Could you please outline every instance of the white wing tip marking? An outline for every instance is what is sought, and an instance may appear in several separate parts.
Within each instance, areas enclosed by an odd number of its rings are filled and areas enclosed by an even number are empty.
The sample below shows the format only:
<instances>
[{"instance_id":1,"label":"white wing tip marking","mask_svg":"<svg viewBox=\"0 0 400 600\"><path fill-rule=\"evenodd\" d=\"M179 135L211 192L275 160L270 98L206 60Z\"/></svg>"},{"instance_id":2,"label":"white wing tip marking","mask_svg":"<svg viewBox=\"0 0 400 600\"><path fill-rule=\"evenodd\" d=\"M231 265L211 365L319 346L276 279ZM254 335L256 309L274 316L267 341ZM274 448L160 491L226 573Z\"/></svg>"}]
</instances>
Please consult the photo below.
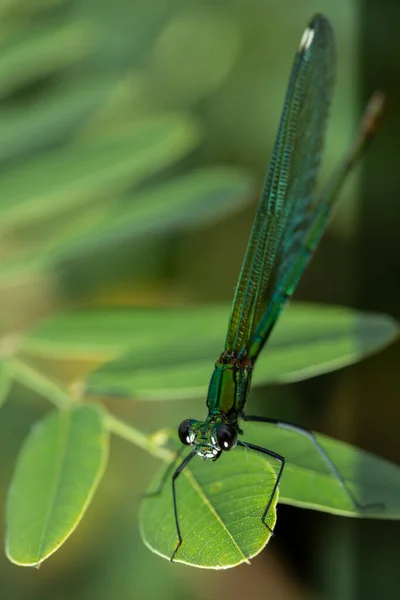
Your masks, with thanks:
<instances>
[{"instance_id":1,"label":"white wing tip marking","mask_svg":"<svg viewBox=\"0 0 400 600\"><path fill-rule=\"evenodd\" d=\"M300 42L299 49L299 51L303 51L307 50L310 46L314 37L315 31L313 28L307 27L304 32Z\"/></svg>"}]
</instances>

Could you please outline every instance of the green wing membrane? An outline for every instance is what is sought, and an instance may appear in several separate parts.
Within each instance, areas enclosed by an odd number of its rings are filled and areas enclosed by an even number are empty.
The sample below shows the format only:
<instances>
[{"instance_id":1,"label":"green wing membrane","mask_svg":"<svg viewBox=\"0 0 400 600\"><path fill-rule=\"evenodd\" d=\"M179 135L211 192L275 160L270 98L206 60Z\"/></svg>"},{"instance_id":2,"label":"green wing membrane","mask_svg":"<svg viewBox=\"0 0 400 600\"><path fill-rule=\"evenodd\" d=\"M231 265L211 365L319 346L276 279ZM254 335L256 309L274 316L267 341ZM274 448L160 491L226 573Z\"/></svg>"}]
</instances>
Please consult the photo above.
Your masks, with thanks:
<instances>
[{"instance_id":1,"label":"green wing membrane","mask_svg":"<svg viewBox=\"0 0 400 600\"><path fill-rule=\"evenodd\" d=\"M308 241L315 228L319 231L326 223L316 226L322 218L315 199L316 180L321 160L327 119L332 97L335 71L335 52L333 30L328 20L318 14L309 24L304 33L293 65L283 111L271 160L235 293L225 346L225 350L255 359L262 347L284 303L291 294L306 265L309 252Z\"/></svg>"}]
</instances>

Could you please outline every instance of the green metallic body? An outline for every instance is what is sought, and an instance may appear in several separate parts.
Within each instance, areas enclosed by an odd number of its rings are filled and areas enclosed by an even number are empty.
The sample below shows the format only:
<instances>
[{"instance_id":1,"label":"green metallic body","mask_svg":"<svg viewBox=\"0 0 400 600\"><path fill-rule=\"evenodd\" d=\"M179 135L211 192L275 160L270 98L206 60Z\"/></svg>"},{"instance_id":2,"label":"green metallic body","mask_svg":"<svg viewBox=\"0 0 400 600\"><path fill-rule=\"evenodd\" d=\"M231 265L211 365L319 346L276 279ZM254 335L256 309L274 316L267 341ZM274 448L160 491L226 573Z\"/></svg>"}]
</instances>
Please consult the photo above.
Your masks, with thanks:
<instances>
[{"instance_id":1,"label":"green metallic body","mask_svg":"<svg viewBox=\"0 0 400 600\"><path fill-rule=\"evenodd\" d=\"M305 30L295 57L273 153L259 202L236 289L223 352L216 362L209 386L207 399L208 417L203 421L190 420L189 442L203 458L216 460L222 450L216 441L218 425L225 424L233 426L237 434L242 433L239 424L249 392L253 367L284 307L293 294L301 276L318 244L329 221L341 187L347 175L372 137L380 108L372 106L372 115L367 114L355 144L321 195L316 195L316 182L321 160L326 124L331 102L335 73L335 47L332 27L325 17L316 14Z\"/></svg>"},{"instance_id":2,"label":"green metallic body","mask_svg":"<svg viewBox=\"0 0 400 600\"><path fill-rule=\"evenodd\" d=\"M214 459L216 455L211 451L216 445L216 428L223 423L232 426L238 433L242 433L239 427L239 420L246 402L251 383L252 365L249 360L239 361L232 355L224 352L216 363L210 382L207 398L208 415L205 421L190 420L190 428L198 450L198 454L204 458Z\"/></svg>"},{"instance_id":3,"label":"green metallic body","mask_svg":"<svg viewBox=\"0 0 400 600\"><path fill-rule=\"evenodd\" d=\"M321 158L326 123L333 90L335 55L333 33L330 22L321 16L316 16L305 31L295 59L271 161L257 209L255 219L235 293L225 344L225 350L217 361L210 381L207 399L208 417L203 421L190 420L190 439L201 457L214 460L218 457L217 428L222 423L231 425L240 434L239 423L249 392L253 367L285 304L291 296L311 254L310 250L320 238L330 215L327 205L332 205L333 197L327 197L321 210L315 196L316 180Z\"/></svg>"},{"instance_id":4,"label":"green metallic body","mask_svg":"<svg viewBox=\"0 0 400 600\"><path fill-rule=\"evenodd\" d=\"M232 450L237 446L255 451L277 462L278 468L273 488L260 521L272 532L267 521L267 516L278 489L285 464L285 457L272 450L239 440L242 433L239 420L271 423L306 436L316 449L334 477L340 482L349 499L358 510L364 508L355 497L342 475L312 432L302 427L273 418L248 415L244 411L250 388L253 368L281 313L294 291L327 225L345 178L373 136L383 105L383 96L373 97L364 117L358 138L325 190L318 197L315 191L325 135L325 128L331 101L335 71L335 48L333 30L328 20L321 15L316 15L305 29L295 57L275 144L235 292L224 349L214 366L207 395L208 414L205 420L186 419L179 425L178 436L184 446L191 446L192 450L180 463L172 475L172 493L178 543L171 557L172 562L184 540L180 528L176 489L176 482L179 475L196 455L215 462L224 452ZM172 462L161 483L159 493L175 463Z\"/></svg>"},{"instance_id":5,"label":"green metallic body","mask_svg":"<svg viewBox=\"0 0 400 600\"><path fill-rule=\"evenodd\" d=\"M243 365L233 358L227 357L223 354L220 360L216 364L210 381L206 404L208 409L208 422L215 416L220 414L224 416L226 422L236 422L244 407L250 387L251 380L252 366L248 360Z\"/></svg>"}]
</instances>

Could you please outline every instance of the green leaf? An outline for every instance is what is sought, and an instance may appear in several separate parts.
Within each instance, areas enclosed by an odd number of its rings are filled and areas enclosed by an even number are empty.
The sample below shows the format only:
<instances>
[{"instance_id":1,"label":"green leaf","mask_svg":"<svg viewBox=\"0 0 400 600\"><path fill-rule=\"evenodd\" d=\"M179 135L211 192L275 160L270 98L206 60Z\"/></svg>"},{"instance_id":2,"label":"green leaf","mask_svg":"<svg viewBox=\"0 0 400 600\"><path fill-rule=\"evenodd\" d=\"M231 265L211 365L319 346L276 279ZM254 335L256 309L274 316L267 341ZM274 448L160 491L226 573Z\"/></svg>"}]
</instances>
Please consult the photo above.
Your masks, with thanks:
<instances>
[{"instance_id":1,"label":"green leaf","mask_svg":"<svg viewBox=\"0 0 400 600\"><path fill-rule=\"evenodd\" d=\"M33 152L65 138L70 139L75 132L106 103L110 96L116 88L119 80L115 75L107 76L104 73L100 76L75 77L57 85L40 96L37 101L27 103L22 111L20 107L0 107L0 126L2 133L0 140L0 160L10 160L17 156L25 155L29 152Z\"/></svg>"},{"instance_id":2,"label":"green leaf","mask_svg":"<svg viewBox=\"0 0 400 600\"><path fill-rule=\"evenodd\" d=\"M24 32L3 48L0 58L0 96L4 96L21 86L48 75L74 63L86 56L93 49L95 37L93 27L83 21L73 21L66 24L47 27L35 28Z\"/></svg>"},{"instance_id":3,"label":"green leaf","mask_svg":"<svg viewBox=\"0 0 400 600\"><path fill-rule=\"evenodd\" d=\"M131 348L136 349L141 366L148 364L154 356L156 365L165 346L169 348L169 360L181 361L186 349L181 345L193 339L197 340L199 352L204 347L202 354L208 356L211 350L220 348L224 328L226 324L229 308L226 304L219 306L208 306L146 309L142 308L129 309L125 308L93 310L83 310L61 313L43 321L39 326L30 332L23 341L22 350L32 355L58 358L63 361L69 358L80 359L94 359L107 360ZM174 336L174 345L170 344L172 332Z\"/></svg>"},{"instance_id":4,"label":"green leaf","mask_svg":"<svg viewBox=\"0 0 400 600\"><path fill-rule=\"evenodd\" d=\"M225 454L222 460L213 463L209 461L201 461L195 457L177 480L177 496L179 520L183 542L174 560L193 566L218 569L232 567L245 562L260 552L270 539L271 533L260 520L276 480L277 461L268 461L255 453L237 448L234 452ZM178 542L174 517L170 478L163 488L161 495L143 499L140 514L140 524L143 540L150 549L164 557L170 559ZM268 526L273 530L276 520L276 496L267 517ZM154 492L165 470L164 465L150 487Z\"/></svg>"},{"instance_id":5,"label":"green leaf","mask_svg":"<svg viewBox=\"0 0 400 600\"><path fill-rule=\"evenodd\" d=\"M108 435L104 426L102 412L94 406L77 406L68 410L54 413L33 428L25 442L19 456L8 494L6 513L6 552L9 559L16 564L27 566L38 565L59 548L76 527L82 517L92 498L103 473L106 464L108 451Z\"/></svg>"},{"instance_id":6,"label":"green leaf","mask_svg":"<svg viewBox=\"0 0 400 600\"><path fill-rule=\"evenodd\" d=\"M117 359L90 374L87 381L87 389L94 394L113 394L142 399L174 399L206 396L208 383L214 361L223 349L224 332L229 310L218 307L203 308L156 312L138 312L136 322L143 314L141 324L129 327L132 337L131 350ZM256 365L253 380L255 385L295 381L325 373L353 363L383 347L398 335L398 327L392 318L381 315L363 314L350 309L302 304L293 304L283 316Z\"/></svg>"},{"instance_id":7,"label":"green leaf","mask_svg":"<svg viewBox=\"0 0 400 600\"><path fill-rule=\"evenodd\" d=\"M7 363L4 359L4 361L0 361L0 407L2 406L7 398L9 392L11 388L12 380L9 371L7 367Z\"/></svg>"},{"instance_id":8,"label":"green leaf","mask_svg":"<svg viewBox=\"0 0 400 600\"><path fill-rule=\"evenodd\" d=\"M240 45L240 31L236 19L230 19L226 13L222 14L218 8L201 6L201 11L197 8L186 10L172 18L155 41L153 49L152 66L156 79L156 84L162 97L171 102L191 105L217 88L227 76L235 63Z\"/></svg>"},{"instance_id":9,"label":"green leaf","mask_svg":"<svg viewBox=\"0 0 400 600\"><path fill-rule=\"evenodd\" d=\"M69 228L66 222L65 232L57 230L46 240L51 250L49 258L55 261L81 253L97 244L115 242L123 236L129 236L130 240L163 234L192 227L198 227L205 223L238 210L250 197L251 181L247 173L223 168L205 168L137 192L133 196L117 200L105 210L94 215L90 212L82 215L78 224L74 219L75 227Z\"/></svg>"},{"instance_id":10,"label":"green leaf","mask_svg":"<svg viewBox=\"0 0 400 600\"><path fill-rule=\"evenodd\" d=\"M192 148L197 139L197 130L193 123L184 117L169 115L144 118L139 122L127 123L123 131L118 130L70 146L65 149L44 153L19 167L8 170L0 176L0 202L1 230L22 225L26 226L73 209L95 200L108 199L129 186L172 163Z\"/></svg>"},{"instance_id":11,"label":"green leaf","mask_svg":"<svg viewBox=\"0 0 400 600\"><path fill-rule=\"evenodd\" d=\"M262 528L261 518L277 473L277 461L254 452L237 447L231 452L223 454L217 462L200 461L196 456L178 478L178 513L184 542L175 560L195 566L214 568L225 568L239 564L259 552L268 540L268 531ZM304 435L268 424L241 422L244 432L243 440L272 450L285 457L286 461L279 492L279 501L286 504L318 510L334 514L363 518L400 519L400 467L350 445L319 434L317 438L343 476L356 498L364 507L361 511L356 509L338 480L334 477L310 440ZM177 542L172 502L171 481L169 477L161 495L147 498L143 502L140 516L142 536L146 544L157 554L170 558ZM157 483L165 471L164 464L156 478ZM275 515L271 515L271 527L275 521ZM157 489L157 485L153 483L151 489Z\"/></svg>"},{"instance_id":12,"label":"green leaf","mask_svg":"<svg viewBox=\"0 0 400 600\"><path fill-rule=\"evenodd\" d=\"M345 479L358 501L364 506L372 505L359 513L344 491L340 483L330 472L328 467L308 437L295 431L281 428L271 424L241 422L244 440L271 449L285 457L287 461L280 489L280 502L346 516L386 519L400 519L400 467L375 455L348 444L321 434L316 434L318 440Z\"/></svg>"},{"instance_id":13,"label":"green leaf","mask_svg":"<svg viewBox=\"0 0 400 600\"><path fill-rule=\"evenodd\" d=\"M1 23L8 25L6 21L9 17L12 23L14 19L18 20L21 19L24 23L23 19L38 12L49 5L53 7L66 1L64 0L2 0L0 7L0 13Z\"/></svg>"}]
</instances>

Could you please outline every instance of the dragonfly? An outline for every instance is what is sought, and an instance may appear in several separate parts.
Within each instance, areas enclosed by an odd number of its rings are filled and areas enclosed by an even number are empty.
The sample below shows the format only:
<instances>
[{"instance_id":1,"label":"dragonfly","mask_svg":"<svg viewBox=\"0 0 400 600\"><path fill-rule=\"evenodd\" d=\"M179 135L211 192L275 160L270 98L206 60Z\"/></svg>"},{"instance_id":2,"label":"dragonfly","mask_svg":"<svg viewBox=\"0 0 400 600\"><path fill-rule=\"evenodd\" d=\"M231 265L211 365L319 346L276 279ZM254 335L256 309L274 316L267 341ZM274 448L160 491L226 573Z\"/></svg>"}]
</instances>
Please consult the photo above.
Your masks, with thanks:
<instances>
[{"instance_id":1,"label":"dragonfly","mask_svg":"<svg viewBox=\"0 0 400 600\"><path fill-rule=\"evenodd\" d=\"M272 532L267 522L267 516L280 484L285 465L285 457L270 449L239 440L243 433L239 422L253 421L267 423L296 432L308 438L357 510L361 511L367 507L360 504L343 477L312 431L298 425L273 418L250 415L244 412L251 385L252 373L259 355L267 341L283 309L290 299L325 230L337 201L338 194L347 176L364 151L376 131L384 102L383 94L378 92L373 95L367 107L354 143L321 193L316 195L316 183L321 160L327 120L333 92L336 60L334 34L331 24L325 16L317 14L313 17L304 31L293 64L276 139L236 288L223 352L216 361L210 382L206 402L208 413L205 420L186 419L179 425L178 436L183 445L175 460L171 462L164 474L157 490L146 496L159 495L186 447L192 448L172 473L172 491L177 541L171 560L175 559L183 542L180 525L177 492L177 478L196 455L210 461L217 461L224 452L230 452L237 446L256 451L278 463L277 475L262 516L262 523Z\"/></svg>"}]
</instances>

